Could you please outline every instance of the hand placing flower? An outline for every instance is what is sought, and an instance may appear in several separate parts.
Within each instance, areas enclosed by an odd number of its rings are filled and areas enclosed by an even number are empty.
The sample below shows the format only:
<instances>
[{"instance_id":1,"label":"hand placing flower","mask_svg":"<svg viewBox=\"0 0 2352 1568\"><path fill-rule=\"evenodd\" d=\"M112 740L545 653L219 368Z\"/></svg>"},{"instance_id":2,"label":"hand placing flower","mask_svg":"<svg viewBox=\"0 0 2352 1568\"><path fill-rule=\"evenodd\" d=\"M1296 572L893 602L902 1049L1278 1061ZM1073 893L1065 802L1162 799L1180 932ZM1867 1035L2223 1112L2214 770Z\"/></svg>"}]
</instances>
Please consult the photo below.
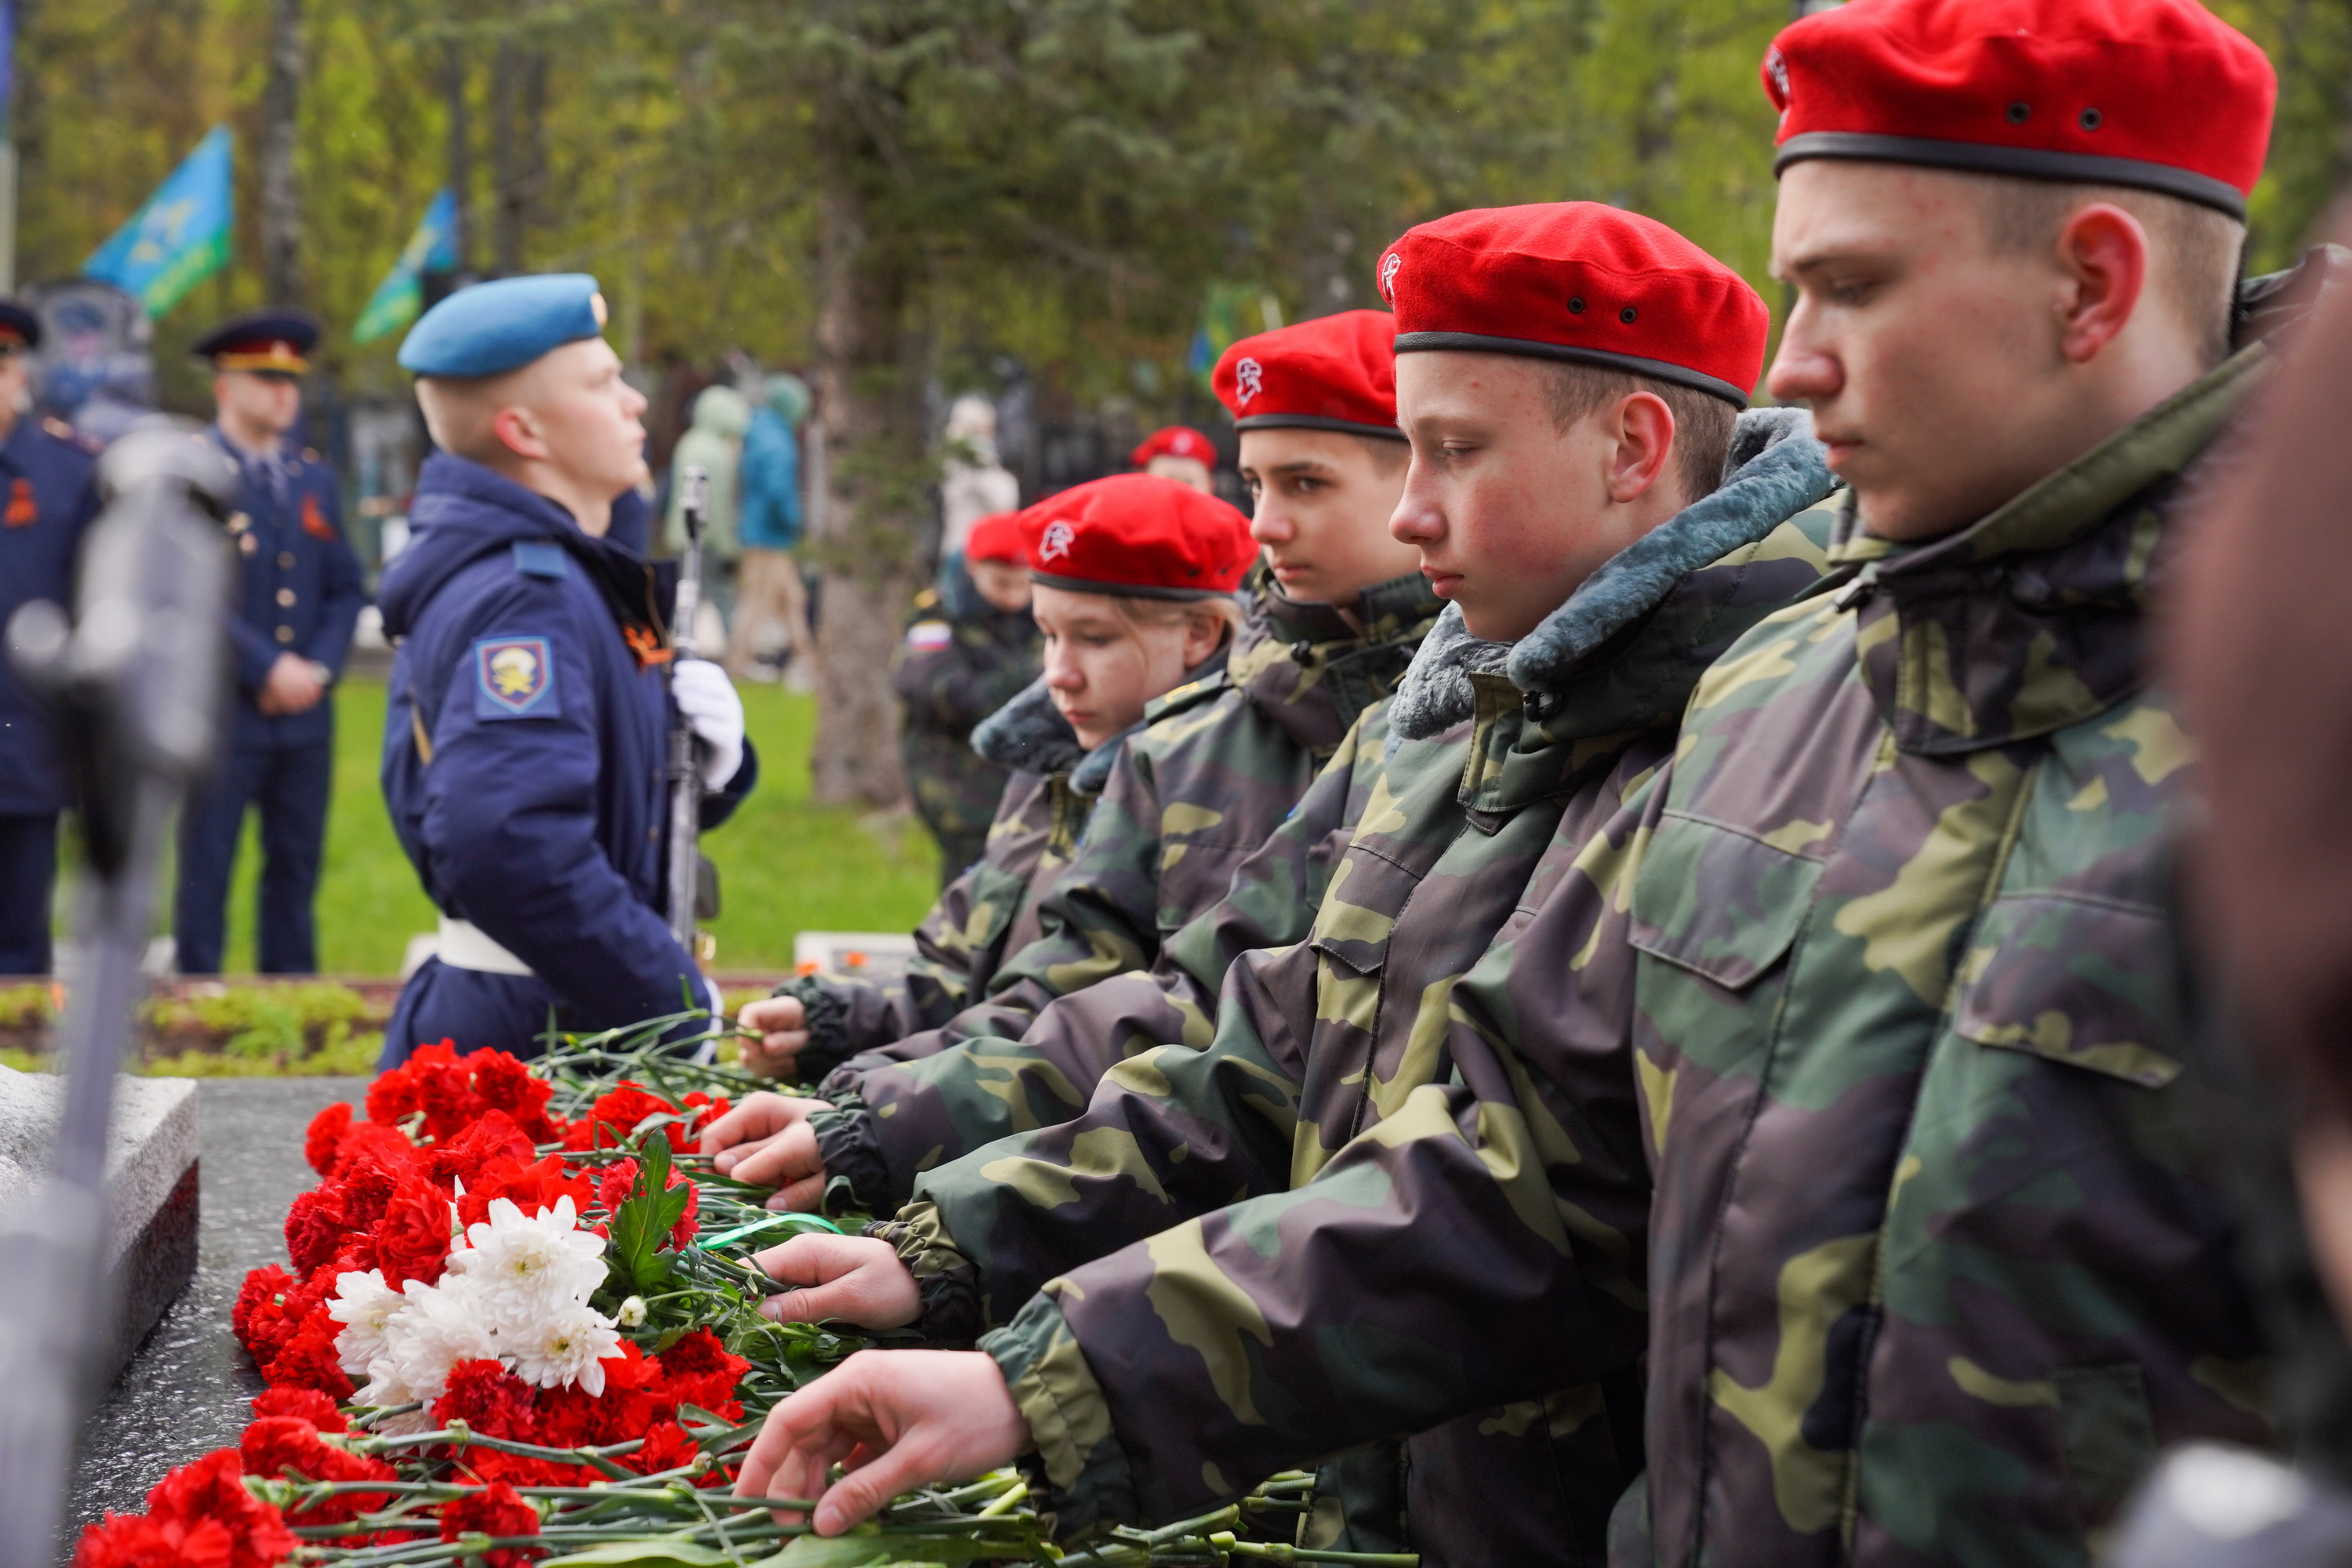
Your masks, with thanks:
<instances>
[{"instance_id":1,"label":"hand placing flower","mask_svg":"<svg viewBox=\"0 0 2352 1568\"><path fill-rule=\"evenodd\" d=\"M763 1425L740 1475L738 1496L820 1498L813 1521L820 1535L837 1535L863 1521L902 1491L940 1482L965 1479L1010 1462L1035 1444L993 1358L976 1352L866 1351L775 1407ZM847 1476L828 1489L824 1479L835 1462L847 1467Z\"/></svg>"},{"instance_id":2,"label":"hand placing flower","mask_svg":"<svg viewBox=\"0 0 2352 1568\"><path fill-rule=\"evenodd\" d=\"M917 1282L888 1243L876 1238L804 1234L759 1254L752 1262L780 1283L807 1287L774 1296L761 1306L763 1314L780 1322L814 1322L836 1320L876 1330L902 1327L916 1321L921 1311Z\"/></svg>"},{"instance_id":3,"label":"hand placing flower","mask_svg":"<svg viewBox=\"0 0 2352 1568\"><path fill-rule=\"evenodd\" d=\"M778 1189L766 1205L772 1209L815 1213L821 1205L826 1173L809 1117L826 1107L824 1101L760 1091L751 1095L707 1129L700 1139L700 1152L712 1156L717 1172L752 1184Z\"/></svg>"}]
</instances>

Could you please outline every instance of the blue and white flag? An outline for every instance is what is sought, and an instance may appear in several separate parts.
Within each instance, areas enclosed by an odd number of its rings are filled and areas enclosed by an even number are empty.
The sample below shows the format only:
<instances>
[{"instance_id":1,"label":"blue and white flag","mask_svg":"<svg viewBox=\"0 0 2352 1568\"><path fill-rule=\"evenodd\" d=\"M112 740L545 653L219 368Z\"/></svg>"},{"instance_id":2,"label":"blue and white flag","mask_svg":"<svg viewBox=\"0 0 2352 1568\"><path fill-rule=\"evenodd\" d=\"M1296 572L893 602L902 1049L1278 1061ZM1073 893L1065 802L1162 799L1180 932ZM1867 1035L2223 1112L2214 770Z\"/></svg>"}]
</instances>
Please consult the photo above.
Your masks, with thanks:
<instances>
[{"instance_id":1,"label":"blue and white flag","mask_svg":"<svg viewBox=\"0 0 2352 1568\"><path fill-rule=\"evenodd\" d=\"M160 318L191 290L226 264L231 250L232 190L232 138L226 126L215 127L152 195L146 203L82 265L83 275L116 285L138 299L149 318Z\"/></svg>"},{"instance_id":2,"label":"blue and white flag","mask_svg":"<svg viewBox=\"0 0 2352 1568\"><path fill-rule=\"evenodd\" d=\"M455 243L457 208L453 193L446 186L434 196L417 228L362 311L352 329L352 340L357 345L373 342L412 322L421 311L423 272L453 269L457 264Z\"/></svg>"}]
</instances>

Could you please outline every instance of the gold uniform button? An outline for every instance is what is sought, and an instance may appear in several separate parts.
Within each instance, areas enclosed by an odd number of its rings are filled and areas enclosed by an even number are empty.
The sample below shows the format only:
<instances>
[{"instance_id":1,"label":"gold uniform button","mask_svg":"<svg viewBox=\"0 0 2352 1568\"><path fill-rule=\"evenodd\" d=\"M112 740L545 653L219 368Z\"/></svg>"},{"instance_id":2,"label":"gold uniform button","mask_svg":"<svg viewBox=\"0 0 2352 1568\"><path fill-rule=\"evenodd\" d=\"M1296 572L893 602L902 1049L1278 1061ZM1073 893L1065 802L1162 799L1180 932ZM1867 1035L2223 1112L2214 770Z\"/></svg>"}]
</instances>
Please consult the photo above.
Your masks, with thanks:
<instances>
[{"instance_id":1,"label":"gold uniform button","mask_svg":"<svg viewBox=\"0 0 2352 1568\"><path fill-rule=\"evenodd\" d=\"M276 594L277 603L283 607L291 607L296 602L297 596L293 589L281 587Z\"/></svg>"},{"instance_id":2,"label":"gold uniform button","mask_svg":"<svg viewBox=\"0 0 2352 1568\"><path fill-rule=\"evenodd\" d=\"M294 629L289 626L281 625L275 629L276 640L282 644L289 644L294 639Z\"/></svg>"},{"instance_id":3,"label":"gold uniform button","mask_svg":"<svg viewBox=\"0 0 2352 1568\"><path fill-rule=\"evenodd\" d=\"M280 551L278 559L278 564L282 569L292 569L296 563L296 558L292 552L287 551Z\"/></svg>"}]
</instances>

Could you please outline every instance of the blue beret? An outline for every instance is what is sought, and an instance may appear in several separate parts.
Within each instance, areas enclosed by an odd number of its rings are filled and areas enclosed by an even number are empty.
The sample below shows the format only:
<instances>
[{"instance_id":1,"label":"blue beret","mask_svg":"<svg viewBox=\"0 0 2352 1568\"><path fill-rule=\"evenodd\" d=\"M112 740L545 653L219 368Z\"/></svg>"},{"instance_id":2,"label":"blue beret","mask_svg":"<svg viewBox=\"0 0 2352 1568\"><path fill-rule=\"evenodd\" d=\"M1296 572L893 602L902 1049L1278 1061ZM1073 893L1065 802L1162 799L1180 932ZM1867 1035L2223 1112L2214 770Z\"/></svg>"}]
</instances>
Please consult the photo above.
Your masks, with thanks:
<instances>
[{"instance_id":1,"label":"blue beret","mask_svg":"<svg viewBox=\"0 0 2352 1568\"><path fill-rule=\"evenodd\" d=\"M523 366L564 343L601 336L607 311L595 278L585 273L510 277L470 286L448 296L425 313L409 332L397 353L400 366L420 376L476 377L498 374Z\"/></svg>"}]
</instances>

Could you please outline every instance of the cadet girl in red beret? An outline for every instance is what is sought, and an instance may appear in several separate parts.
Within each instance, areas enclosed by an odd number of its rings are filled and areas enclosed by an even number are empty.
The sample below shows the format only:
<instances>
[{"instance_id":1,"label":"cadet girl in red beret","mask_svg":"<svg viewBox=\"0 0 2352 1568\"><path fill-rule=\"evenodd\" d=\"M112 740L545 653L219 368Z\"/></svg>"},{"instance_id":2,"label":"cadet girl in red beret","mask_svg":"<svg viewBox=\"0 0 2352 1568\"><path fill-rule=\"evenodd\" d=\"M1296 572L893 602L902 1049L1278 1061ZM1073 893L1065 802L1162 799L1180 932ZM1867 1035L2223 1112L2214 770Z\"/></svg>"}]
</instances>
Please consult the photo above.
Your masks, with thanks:
<instances>
[{"instance_id":1,"label":"cadet girl in red beret","mask_svg":"<svg viewBox=\"0 0 2352 1568\"><path fill-rule=\"evenodd\" d=\"M1203 494L1213 494L1212 477L1215 462L1214 446L1206 436L1194 428L1178 426L1157 429L1130 453L1130 464L1142 473L1171 479L1189 486Z\"/></svg>"}]
</instances>

